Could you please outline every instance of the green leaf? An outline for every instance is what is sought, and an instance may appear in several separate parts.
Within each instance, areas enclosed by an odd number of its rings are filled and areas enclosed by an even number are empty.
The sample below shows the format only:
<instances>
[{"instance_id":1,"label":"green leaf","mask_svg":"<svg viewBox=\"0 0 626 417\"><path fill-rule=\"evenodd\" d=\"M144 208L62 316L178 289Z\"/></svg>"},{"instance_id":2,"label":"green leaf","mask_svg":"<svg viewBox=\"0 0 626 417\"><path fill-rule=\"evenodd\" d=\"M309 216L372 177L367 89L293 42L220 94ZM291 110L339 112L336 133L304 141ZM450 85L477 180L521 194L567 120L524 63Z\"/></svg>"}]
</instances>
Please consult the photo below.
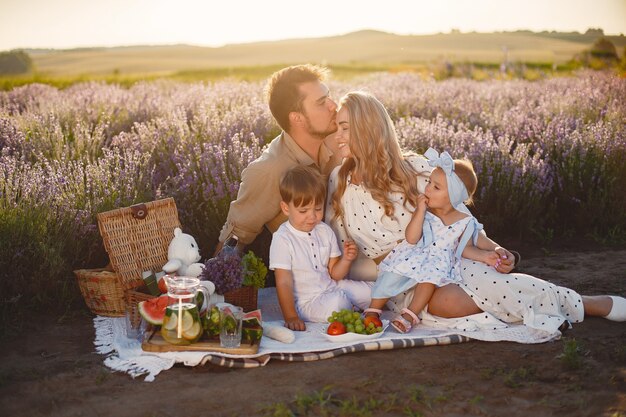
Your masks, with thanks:
<instances>
[{"instance_id":1,"label":"green leaf","mask_svg":"<svg viewBox=\"0 0 626 417\"><path fill-rule=\"evenodd\" d=\"M244 276L243 285L248 286L253 286L259 288L263 288L265 285L265 280L268 270L262 259L254 254L253 251L248 251L248 253L242 257L242 264L244 271Z\"/></svg>"}]
</instances>

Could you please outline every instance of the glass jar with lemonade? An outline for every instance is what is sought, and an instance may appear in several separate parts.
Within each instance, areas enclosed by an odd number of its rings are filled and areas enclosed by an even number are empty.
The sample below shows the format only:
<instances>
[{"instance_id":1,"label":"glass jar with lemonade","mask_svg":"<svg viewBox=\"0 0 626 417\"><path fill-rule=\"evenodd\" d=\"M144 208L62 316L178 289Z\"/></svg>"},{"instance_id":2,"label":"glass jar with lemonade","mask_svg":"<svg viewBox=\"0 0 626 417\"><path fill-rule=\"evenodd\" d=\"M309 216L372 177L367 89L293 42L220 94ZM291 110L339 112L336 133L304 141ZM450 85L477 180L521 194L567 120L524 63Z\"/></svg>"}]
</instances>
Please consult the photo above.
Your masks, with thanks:
<instances>
[{"instance_id":1,"label":"glass jar with lemonade","mask_svg":"<svg viewBox=\"0 0 626 417\"><path fill-rule=\"evenodd\" d=\"M164 340L172 344L179 345L187 345L196 342L201 337L203 330L201 323L198 307L196 303L198 292L202 292L207 301L210 295L204 287L200 286L200 280L194 277L176 276L167 275L165 277L168 290L169 303L166 309L161 330L161 334Z\"/></svg>"}]
</instances>

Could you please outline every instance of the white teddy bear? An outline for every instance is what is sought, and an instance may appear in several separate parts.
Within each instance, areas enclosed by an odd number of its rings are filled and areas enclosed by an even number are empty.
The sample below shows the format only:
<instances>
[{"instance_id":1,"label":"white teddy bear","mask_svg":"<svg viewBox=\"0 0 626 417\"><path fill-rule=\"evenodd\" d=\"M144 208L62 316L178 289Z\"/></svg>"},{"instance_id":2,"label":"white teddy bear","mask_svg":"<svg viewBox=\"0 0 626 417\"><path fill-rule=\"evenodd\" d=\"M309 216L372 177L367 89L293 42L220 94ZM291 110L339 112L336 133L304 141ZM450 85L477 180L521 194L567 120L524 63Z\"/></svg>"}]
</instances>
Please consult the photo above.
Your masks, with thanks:
<instances>
[{"instance_id":1,"label":"white teddy bear","mask_svg":"<svg viewBox=\"0 0 626 417\"><path fill-rule=\"evenodd\" d=\"M201 258L198 245L195 240L191 235L183 233L181 229L177 227L174 231L174 237L170 243L168 249L168 261L162 268L166 273L171 274L175 273L180 276L186 276L197 277L202 273L203 264L198 262Z\"/></svg>"},{"instance_id":2,"label":"white teddy bear","mask_svg":"<svg viewBox=\"0 0 626 417\"><path fill-rule=\"evenodd\" d=\"M191 235L183 233L181 229L177 227L174 231L174 237L168 247L168 262L161 268L168 274L175 274L179 276L185 276L198 277L204 268L204 264L198 262L201 258L198 245L194 238ZM210 281L201 281L200 285L207 289L212 303L223 301L223 297L215 293L215 285Z\"/></svg>"}]
</instances>

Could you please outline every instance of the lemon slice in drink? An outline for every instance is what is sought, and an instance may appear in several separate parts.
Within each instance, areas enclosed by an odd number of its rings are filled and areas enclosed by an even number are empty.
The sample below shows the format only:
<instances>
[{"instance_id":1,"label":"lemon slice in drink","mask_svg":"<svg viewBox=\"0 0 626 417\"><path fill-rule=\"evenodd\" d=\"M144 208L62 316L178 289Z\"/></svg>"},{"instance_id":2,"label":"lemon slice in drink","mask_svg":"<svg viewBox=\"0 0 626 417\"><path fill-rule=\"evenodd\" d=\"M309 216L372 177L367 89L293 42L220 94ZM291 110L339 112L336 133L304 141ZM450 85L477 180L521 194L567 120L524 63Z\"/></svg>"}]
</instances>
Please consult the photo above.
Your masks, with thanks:
<instances>
[{"instance_id":1,"label":"lemon slice in drink","mask_svg":"<svg viewBox=\"0 0 626 417\"><path fill-rule=\"evenodd\" d=\"M182 325L181 323L182 332L189 332L192 327L194 324L194 320L192 315L189 311L183 310L182 315Z\"/></svg>"},{"instance_id":2,"label":"lemon slice in drink","mask_svg":"<svg viewBox=\"0 0 626 417\"><path fill-rule=\"evenodd\" d=\"M187 331L183 331L182 336L187 340L193 340L200 336L202 329L199 322L194 322Z\"/></svg>"},{"instance_id":3,"label":"lemon slice in drink","mask_svg":"<svg viewBox=\"0 0 626 417\"><path fill-rule=\"evenodd\" d=\"M168 330L172 330L176 329L177 325L178 318L176 313L174 312L172 312L170 317L168 318L167 322L164 326L165 329Z\"/></svg>"}]
</instances>

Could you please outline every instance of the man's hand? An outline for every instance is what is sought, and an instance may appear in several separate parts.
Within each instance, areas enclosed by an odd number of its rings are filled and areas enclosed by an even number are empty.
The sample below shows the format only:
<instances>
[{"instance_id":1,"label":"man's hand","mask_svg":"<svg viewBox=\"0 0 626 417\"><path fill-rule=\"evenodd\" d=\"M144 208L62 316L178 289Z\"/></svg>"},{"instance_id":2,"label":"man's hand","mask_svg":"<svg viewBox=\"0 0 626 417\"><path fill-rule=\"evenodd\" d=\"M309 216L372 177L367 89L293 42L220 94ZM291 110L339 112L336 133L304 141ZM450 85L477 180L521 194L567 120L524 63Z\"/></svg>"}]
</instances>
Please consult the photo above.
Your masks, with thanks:
<instances>
[{"instance_id":1,"label":"man's hand","mask_svg":"<svg viewBox=\"0 0 626 417\"><path fill-rule=\"evenodd\" d=\"M216 246L215 250L213 254L213 257L217 257L221 250L224 244L224 242L218 242Z\"/></svg>"},{"instance_id":2,"label":"man's hand","mask_svg":"<svg viewBox=\"0 0 626 417\"><path fill-rule=\"evenodd\" d=\"M351 262L355 260L357 257L358 253L358 249L354 241L350 240L344 242L343 259L344 259Z\"/></svg>"},{"instance_id":3,"label":"man's hand","mask_svg":"<svg viewBox=\"0 0 626 417\"><path fill-rule=\"evenodd\" d=\"M239 256L243 256L245 248L245 245L240 242L237 242L236 246L234 248ZM213 257L217 257L220 253L224 247L225 243L226 242L218 242L216 246L216 248L214 252Z\"/></svg>"},{"instance_id":4,"label":"man's hand","mask_svg":"<svg viewBox=\"0 0 626 417\"><path fill-rule=\"evenodd\" d=\"M298 317L295 317L291 318L285 319L285 323L284 326L292 330L297 331L302 331L306 330L306 327L304 321L303 321Z\"/></svg>"},{"instance_id":5,"label":"man's hand","mask_svg":"<svg viewBox=\"0 0 626 417\"><path fill-rule=\"evenodd\" d=\"M514 268L514 264L515 258L513 254L503 247L497 246L494 251L499 255L499 260L500 260L499 264L495 267L498 272L503 273L507 273L511 272Z\"/></svg>"}]
</instances>

